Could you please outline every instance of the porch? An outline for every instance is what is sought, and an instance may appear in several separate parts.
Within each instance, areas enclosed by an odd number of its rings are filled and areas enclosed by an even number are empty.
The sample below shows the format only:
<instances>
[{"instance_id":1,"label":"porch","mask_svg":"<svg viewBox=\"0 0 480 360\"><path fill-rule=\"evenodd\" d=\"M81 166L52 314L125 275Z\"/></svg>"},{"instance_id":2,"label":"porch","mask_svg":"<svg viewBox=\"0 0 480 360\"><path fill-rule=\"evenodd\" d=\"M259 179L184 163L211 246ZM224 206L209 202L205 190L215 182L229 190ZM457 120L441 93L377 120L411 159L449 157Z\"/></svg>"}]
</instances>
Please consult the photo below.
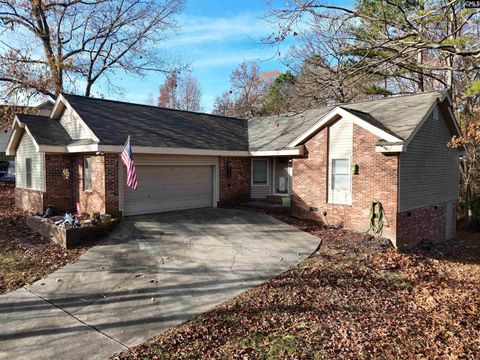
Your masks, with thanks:
<instances>
[{"instance_id":1,"label":"porch","mask_svg":"<svg viewBox=\"0 0 480 360\"><path fill-rule=\"evenodd\" d=\"M252 203L258 203L258 201L281 204L282 202L282 198L290 198L291 194L292 174L292 157L266 157L258 158L256 157L251 159L251 189L250 198L252 199Z\"/></svg>"}]
</instances>

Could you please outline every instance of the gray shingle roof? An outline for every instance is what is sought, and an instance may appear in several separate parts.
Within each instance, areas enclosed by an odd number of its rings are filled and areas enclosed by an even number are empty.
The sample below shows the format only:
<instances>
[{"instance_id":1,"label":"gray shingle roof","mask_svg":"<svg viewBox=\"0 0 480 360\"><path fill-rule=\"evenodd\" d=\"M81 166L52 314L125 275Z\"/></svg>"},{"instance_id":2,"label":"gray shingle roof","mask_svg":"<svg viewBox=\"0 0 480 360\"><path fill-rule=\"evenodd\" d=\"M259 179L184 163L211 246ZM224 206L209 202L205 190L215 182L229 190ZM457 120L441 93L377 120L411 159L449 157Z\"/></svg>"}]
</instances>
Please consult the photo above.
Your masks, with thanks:
<instances>
[{"instance_id":1,"label":"gray shingle roof","mask_svg":"<svg viewBox=\"0 0 480 360\"><path fill-rule=\"evenodd\" d=\"M300 113L292 113L284 115L277 115L254 118L250 119L248 125L250 150L254 151L265 150L277 150L285 148L290 142L313 126L316 122L334 108L332 107L325 107L317 109L307 110Z\"/></svg>"},{"instance_id":2,"label":"gray shingle roof","mask_svg":"<svg viewBox=\"0 0 480 360\"><path fill-rule=\"evenodd\" d=\"M334 106L312 109L297 113L260 117L248 120L184 111L174 110L151 106L63 94L65 98L104 145L123 145L128 135L132 135L132 144L137 146L190 148L199 149L244 151L277 150L283 149L296 138L305 132L332 110ZM338 105L343 109L379 128L403 140L407 140L436 100L442 97L442 92L429 92L418 94L393 97L377 100ZM18 115L19 119L26 124L37 142L42 145L59 145L92 143L88 139L73 141L57 120L52 120L47 117L31 115Z\"/></svg>"},{"instance_id":3,"label":"gray shingle roof","mask_svg":"<svg viewBox=\"0 0 480 360\"><path fill-rule=\"evenodd\" d=\"M443 96L442 92L434 91L418 94L390 97L382 99L348 104L342 104L338 106L373 125L405 141L421 121L435 101ZM249 141L251 150L276 150L283 149L296 138L309 129L325 115L332 110L335 106L307 110L297 114L291 114L253 118L249 120Z\"/></svg>"},{"instance_id":4,"label":"gray shingle roof","mask_svg":"<svg viewBox=\"0 0 480 360\"><path fill-rule=\"evenodd\" d=\"M62 146L72 143L72 138L68 134L59 121L53 120L46 116L17 114L18 119L25 124L39 146L40 145Z\"/></svg>"},{"instance_id":5,"label":"gray shingle roof","mask_svg":"<svg viewBox=\"0 0 480 360\"><path fill-rule=\"evenodd\" d=\"M73 95L62 94L83 120L95 134L103 145L124 145L128 135L132 137L131 141L133 146L170 147L219 150L248 151L248 133L246 120L185 111L174 110L152 106L99 99Z\"/></svg>"},{"instance_id":6,"label":"gray shingle roof","mask_svg":"<svg viewBox=\"0 0 480 360\"><path fill-rule=\"evenodd\" d=\"M421 121L435 101L443 96L443 92L437 91L427 92L411 95L388 97L383 99L371 101L341 105L343 108L355 110L367 113L371 116L386 129L391 133L405 141Z\"/></svg>"}]
</instances>

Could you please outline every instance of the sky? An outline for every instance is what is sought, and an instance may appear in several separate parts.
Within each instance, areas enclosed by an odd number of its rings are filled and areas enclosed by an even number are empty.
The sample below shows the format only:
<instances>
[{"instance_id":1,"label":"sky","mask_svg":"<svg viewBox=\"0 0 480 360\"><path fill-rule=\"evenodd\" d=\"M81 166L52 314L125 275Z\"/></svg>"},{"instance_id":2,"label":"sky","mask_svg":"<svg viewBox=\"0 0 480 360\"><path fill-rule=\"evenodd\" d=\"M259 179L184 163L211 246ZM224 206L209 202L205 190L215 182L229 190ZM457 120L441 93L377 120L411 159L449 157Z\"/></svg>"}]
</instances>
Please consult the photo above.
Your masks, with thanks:
<instances>
[{"instance_id":1,"label":"sky","mask_svg":"<svg viewBox=\"0 0 480 360\"><path fill-rule=\"evenodd\" d=\"M286 71L278 52L282 55L286 54L293 40L289 40L282 44L278 49L261 43L263 39L275 31L275 26L261 19L268 9L267 2L263 0L186 0L184 11L178 16L179 31L164 42L158 44L158 49L170 57L174 57L189 65L189 69L199 81L202 92L202 103L203 111L211 112L216 97L229 88L229 81L230 73L244 60L258 61L262 71L273 70ZM120 74L116 78L116 84L120 86L122 90L121 94L105 94L110 98L115 98L119 100L148 104L156 101L159 91L159 87L164 80L163 74L149 73L144 78L124 76ZM106 90L100 87L96 89L97 94Z\"/></svg>"}]
</instances>

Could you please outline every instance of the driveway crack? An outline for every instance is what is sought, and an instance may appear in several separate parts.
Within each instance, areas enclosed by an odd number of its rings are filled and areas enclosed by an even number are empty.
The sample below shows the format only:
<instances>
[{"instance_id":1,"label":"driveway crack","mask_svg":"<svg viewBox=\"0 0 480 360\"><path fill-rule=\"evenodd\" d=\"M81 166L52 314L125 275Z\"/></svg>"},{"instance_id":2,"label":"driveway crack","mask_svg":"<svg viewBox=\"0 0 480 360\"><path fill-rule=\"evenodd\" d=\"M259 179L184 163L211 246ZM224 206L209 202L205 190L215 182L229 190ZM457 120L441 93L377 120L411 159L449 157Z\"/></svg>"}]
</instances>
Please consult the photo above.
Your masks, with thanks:
<instances>
[{"instance_id":1,"label":"driveway crack","mask_svg":"<svg viewBox=\"0 0 480 360\"><path fill-rule=\"evenodd\" d=\"M24 289L28 291L28 292L49 304L65 313L66 314L77 321L91 329L100 334L117 343L126 349L129 349L129 346L121 342L110 336L94 326L87 323L77 317L68 311L56 305L56 304L34 292L25 286L24 285Z\"/></svg>"}]
</instances>

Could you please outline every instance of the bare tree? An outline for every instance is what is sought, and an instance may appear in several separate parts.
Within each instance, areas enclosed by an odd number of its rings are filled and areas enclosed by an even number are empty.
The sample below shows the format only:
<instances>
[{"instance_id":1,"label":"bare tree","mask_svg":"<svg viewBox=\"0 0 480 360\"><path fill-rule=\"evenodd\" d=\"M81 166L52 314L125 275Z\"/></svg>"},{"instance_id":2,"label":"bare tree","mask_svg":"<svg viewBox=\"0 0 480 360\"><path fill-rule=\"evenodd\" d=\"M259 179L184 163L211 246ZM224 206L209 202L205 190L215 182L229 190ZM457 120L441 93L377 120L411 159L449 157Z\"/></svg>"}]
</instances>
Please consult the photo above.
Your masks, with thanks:
<instances>
[{"instance_id":1,"label":"bare tree","mask_svg":"<svg viewBox=\"0 0 480 360\"><path fill-rule=\"evenodd\" d=\"M77 87L82 87L85 95L89 96L95 83L101 78L111 85L109 76L118 69L131 74L142 75L149 71L171 71L171 61L155 50L158 43L166 38L176 26L175 16L182 8L184 0L44 0L24 0L18 1L0 0L0 27L2 31L0 39L0 82L3 88L5 98L19 93L30 94L42 94L53 98L65 89L77 91Z\"/></svg>"},{"instance_id":2,"label":"bare tree","mask_svg":"<svg viewBox=\"0 0 480 360\"><path fill-rule=\"evenodd\" d=\"M244 61L234 70L230 76L231 89L236 99L236 112L238 117L250 117L255 115L259 106L259 101L263 94L264 88L260 76L260 70L257 64L254 63L250 64L248 62Z\"/></svg>"},{"instance_id":3,"label":"bare tree","mask_svg":"<svg viewBox=\"0 0 480 360\"><path fill-rule=\"evenodd\" d=\"M217 98L214 108L214 113L225 113L225 115L247 118L262 114L264 100L267 94L268 88L274 80L279 74L278 70L261 73L257 64L244 61L230 74L230 89L223 93L222 96Z\"/></svg>"},{"instance_id":4,"label":"bare tree","mask_svg":"<svg viewBox=\"0 0 480 360\"><path fill-rule=\"evenodd\" d=\"M227 90L222 93L222 95L216 97L213 109L213 113L217 115L233 117L237 116L235 108L235 102L232 96L232 90Z\"/></svg>"},{"instance_id":5,"label":"bare tree","mask_svg":"<svg viewBox=\"0 0 480 360\"><path fill-rule=\"evenodd\" d=\"M168 74L164 82L160 87L159 97L158 102L158 106L170 108L175 109L177 108L177 88L178 84L177 77L178 77L177 72L173 72Z\"/></svg>"},{"instance_id":6,"label":"bare tree","mask_svg":"<svg viewBox=\"0 0 480 360\"><path fill-rule=\"evenodd\" d=\"M178 109L190 111L202 111L201 100L201 92L200 85L198 81L195 77L190 74L186 74L185 76L181 77L178 89Z\"/></svg>"},{"instance_id":7,"label":"bare tree","mask_svg":"<svg viewBox=\"0 0 480 360\"><path fill-rule=\"evenodd\" d=\"M438 89L450 89L455 97L462 99L467 85L479 80L480 60L480 43L477 38L480 31L480 14L478 9L465 9L463 0L437 0L429 2L405 2L389 0L377 1L357 0L351 8L335 5L319 0L289 0L283 8L273 8L267 17L279 23L279 33L272 37L272 41L282 41L287 37L296 33L297 25L301 23L310 22L311 50L322 58L331 59L340 53L346 61L338 74L330 79L330 83L341 82L346 78L353 79L357 82L371 81L373 76L384 80L385 84L378 83L379 90L386 89L397 93ZM326 58L323 50L318 53L324 43L333 48ZM330 31L321 34L318 30L322 27Z\"/></svg>"},{"instance_id":8,"label":"bare tree","mask_svg":"<svg viewBox=\"0 0 480 360\"><path fill-rule=\"evenodd\" d=\"M201 89L198 80L192 75L188 73L180 74L174 71L167 76L164 83L161 85L158 105L162 107L191 111L201 111Z\"/></svg>"}]
</instances>

